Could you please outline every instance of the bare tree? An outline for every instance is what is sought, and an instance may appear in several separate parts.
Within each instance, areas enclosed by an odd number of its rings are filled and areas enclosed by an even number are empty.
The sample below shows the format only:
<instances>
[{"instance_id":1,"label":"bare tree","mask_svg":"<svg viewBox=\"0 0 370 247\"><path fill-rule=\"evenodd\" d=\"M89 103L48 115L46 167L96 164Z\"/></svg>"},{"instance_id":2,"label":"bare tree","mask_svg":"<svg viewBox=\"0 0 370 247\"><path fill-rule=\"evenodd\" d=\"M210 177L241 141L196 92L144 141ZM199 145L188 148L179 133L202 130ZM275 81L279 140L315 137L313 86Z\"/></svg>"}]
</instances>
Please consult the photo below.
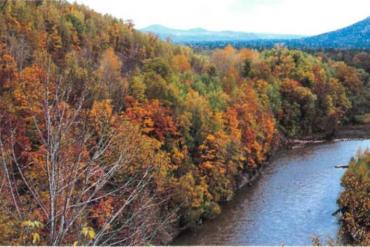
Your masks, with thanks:
<instances>
[{"instance_id":1,"label":"bare tree","mask_svg":"<svg viewBox=\"0 0 370 247\"><path fill-rule=\"evenodd\" d=\"M162 218L159 205L165 201L166 197L160 202L152 192L152 183L154 170L156 166L155 162L165 162L156 158L155 153L142 160L138 159L142 154L140 131L136 126L126 123L121 119L117 119L109 113L109 109L99 109L92 115L92 110L84 108L84 97L73 107L67 103L72 88L66 88L60 79L56 84L47 76L43 82L41 90L43 96L39 103L40 110L30 116L32 120L39 145L38 152L40 179L35 179L29 172L30 167L35 166L34 161L25 164L23 159L16 150L17 142L17 132L14 128L9 130L10 141L0 136L0 159L2 166L3 184L7 184L8 190L20 221L28 220L20 193L27 193L32 199L33 204L40 210L47 233L47 244L52 245L70 244L79 239L79 244L100 245L121 244L144 244L150 241L158 231L162 231L173 218L169 215L162 220L153 219L151 223L147 221L149 215ZM94 228L94 234L90 238L84 239L80 237L82 228L93 221L91 214L92 207L108 198L115 198L115 202L104 216L104 222ZM20 186L26 187L26 192L21 192ZM29 101L30 107L36 103Z\"/></svg>"}]
</instances>

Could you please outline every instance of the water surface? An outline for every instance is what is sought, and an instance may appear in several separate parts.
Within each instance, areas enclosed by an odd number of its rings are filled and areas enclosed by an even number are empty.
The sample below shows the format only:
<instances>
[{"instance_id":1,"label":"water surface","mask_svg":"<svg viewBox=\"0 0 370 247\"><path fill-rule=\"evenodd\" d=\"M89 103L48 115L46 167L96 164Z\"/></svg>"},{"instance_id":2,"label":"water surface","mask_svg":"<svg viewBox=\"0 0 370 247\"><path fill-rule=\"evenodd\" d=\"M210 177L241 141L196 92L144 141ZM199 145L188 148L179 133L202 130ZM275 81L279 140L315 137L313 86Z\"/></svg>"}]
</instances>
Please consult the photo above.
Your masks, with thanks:
<instances>
[{"instance_id":1,"label":"water surface","mask_svg":"<svg viewBox=\"0 0 370 247\"><path fill-rule=\"evenodd\" d=\"M220 216L191 231L186 231L177 238L173 244L178 245L304 245L310 245L313 236L319 236L324 239L336 239L339 226L337 218L331 214L338 208L336 201L341 190L340 180L345 170L333 168L339 164L347 164L359 149L370 148L370 140L344 140L290 150L274 159L264 171L261 177L253 186L243 188L231 202L224 206L223 211Z\"/></svg>"}]
</instances>

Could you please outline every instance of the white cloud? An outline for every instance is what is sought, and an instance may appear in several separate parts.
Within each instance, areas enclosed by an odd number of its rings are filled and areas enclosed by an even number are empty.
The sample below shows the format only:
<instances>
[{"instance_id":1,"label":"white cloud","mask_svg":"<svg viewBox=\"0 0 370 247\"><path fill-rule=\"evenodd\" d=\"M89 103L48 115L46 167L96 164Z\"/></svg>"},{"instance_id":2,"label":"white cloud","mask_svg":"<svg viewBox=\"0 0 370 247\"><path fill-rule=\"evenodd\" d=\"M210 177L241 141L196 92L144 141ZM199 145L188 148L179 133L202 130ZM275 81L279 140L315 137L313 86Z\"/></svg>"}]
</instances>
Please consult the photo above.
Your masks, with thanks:
<instances>
[{"instance_id":1,"label":"white cloud","mask_svg":"<svg viewBox=\"0 0 370 247\"><path fill-rule=\"evenodd\" d=\"M316 34L334 30L346 26L362 19L370 15L370 0L180 0L77 0L78 3L82 3L102 13L108 13L116 17L127 19L132 19L138 28L141 28L153 24L160 24L175 28L188 28L201 27L212 30L232 30L252 32L303 34Z\"/></svg>"}]
</instances>

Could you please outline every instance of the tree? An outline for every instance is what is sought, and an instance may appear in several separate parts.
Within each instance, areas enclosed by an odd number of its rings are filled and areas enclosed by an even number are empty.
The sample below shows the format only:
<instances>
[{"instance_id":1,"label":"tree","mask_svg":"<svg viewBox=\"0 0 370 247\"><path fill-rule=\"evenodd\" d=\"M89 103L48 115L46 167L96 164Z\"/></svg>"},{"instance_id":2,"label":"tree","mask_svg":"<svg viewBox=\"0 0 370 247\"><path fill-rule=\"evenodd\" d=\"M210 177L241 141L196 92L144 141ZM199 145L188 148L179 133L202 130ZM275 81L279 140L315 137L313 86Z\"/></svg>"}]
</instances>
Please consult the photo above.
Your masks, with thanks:
<instances>
[{"instance_id":1,"label":"tree","mask_svg":"<svg viewBox=\"0 0 370 247\"><path fill-rule=\"evenodd\" d=\"M3 203L11 203L16 209L12 216L20 223L34 218L43 223L43 234L37 237L37 242L53 245L70 244L79 239L78 234L81 230L85 238L83 244L133 243L142 244L155 236L147 231L154 231L151 224L145 229L140 226L141 235L136 235L134 240L128 235L126 241L121 238L127 227L131 230L139 229L127 212L134 214L146 208L157 207L156 198L147 191L157 168L166 160L162 153L154 150L158 148L156 143L141 137L139 128L114 115L109 101L95 102L90 111L82 110L83 98L75 108L66 103L67 95L62 86L50 80L48 76L43 77L43 70L27 68L20 84L37 87L39 94L27 95L35 92L28 90L15 90L15 98L23 103L19 111L27 110L25 117L34 120L26 124L33 127L30 141L35 147L19 147L18 142L22 137L15 127L9 130L10 136L0 135L0 156L2 160L2 173L8 185L6 190L10 196L4 198ZM103 218L95 216L98 211L105 212ZM93 220L89 220L89 211Z\"/></svg>"},{"instance_id":2,"label":"tree","mask_svg":"<svg viewBox=\"0 0 370 247\"><path fill-rule=\"evenodd\" d=\"M172 60L172 63L175 69L176 70L182 73L183 73L190 70L191 68L191 66L186 55L182 54L180 54L175 56L174 56Z\"/></svg>"},{"instance_id":3,"label":"tree","mask_svg":"<svg viewBox=\"0 0 370 247\"><path fill-rule=\"evenodd\" d=\"M125 96L127 92L127 82L121 78L121 71L122 63L119 58L115 54L113 48L108 48L102 55L97 72L98 77L100 81L97 86L97 90L98 98L103 99L112 99L114 106L115 110L121 110L123 106L124 95Z\"/></svg>"},{"instance_id":4,"label":"tree","mask_svg":"<svg viewBox=\"0 0 370 247\"><path fill-rule=\"evenodd\" d=\"M1 51L1 44L0 47L0 69L1 67L0 74L0 89L2 88L12 80L16 79L15 78L16 70L16 63L14 59L11 55L7 54L6 53Z\"/></svg>"},{"instance_id":5,"label":"tree","mask_svg":"<svg viewBox=\"0 0 370 247\"><path fill-rule=\"evenodd\" d=\"M146 93L145 95L146 90L146 86L143 82L143 78L140 76L134 76L129 86L129 91L130 95L131 95L140 102L145 103L146 99Z\"/></svg>"}]
</instances>

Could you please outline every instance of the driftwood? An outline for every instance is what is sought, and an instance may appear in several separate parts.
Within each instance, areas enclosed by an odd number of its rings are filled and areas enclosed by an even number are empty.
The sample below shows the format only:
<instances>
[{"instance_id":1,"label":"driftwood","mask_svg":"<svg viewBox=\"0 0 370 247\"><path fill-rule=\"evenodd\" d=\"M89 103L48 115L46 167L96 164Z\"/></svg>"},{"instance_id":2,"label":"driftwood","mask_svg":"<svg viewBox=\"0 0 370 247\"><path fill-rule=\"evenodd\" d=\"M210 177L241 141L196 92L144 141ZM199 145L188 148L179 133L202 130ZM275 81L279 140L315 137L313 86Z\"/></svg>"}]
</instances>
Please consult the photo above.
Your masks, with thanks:
<instances>
[{"instance_id":1,"label":"driftwood","mask_svg":"<svg viewBox=\"0 0 370 247\"><path fill-rule=\"evenodd\" d=\"M342 208L337 209L334 213L333 211L332 216L334 216L338 214L338 213L342 211Z\"/></svg>"},{"instance_id":2,"label":"driftwood","mask_svg":"<svg viewBox=\"0 0 370 247\"><path fill-rule=\"evenodd\" d=\"M290 143L297 144L317 144L325 142L325 140L304 140L296 139L292 139L288 141L290 141Z\"/></svg>"},{"instance_id":3,"label":"driftwood","mask_svg":"<svg viewBox=\"0 0 370 247\"><path fill-rule=\"evenodd\" d=\"M326 141L324 140L308 140L292 139L288 139L287 142L288 146L290 149L294 149L303 147L307 145L316 144L324 143Z\"/></svg>"},{"instance_id":4,"label":"driftwood","mask_svg":"<svg viewBox=\"0 0 370 247\"><path fill-rule=\"evenodd\" d=\"M344 169L350 167L347 165L336 165L335 168L343 168Z\"/></svg>"}]
</instances>

